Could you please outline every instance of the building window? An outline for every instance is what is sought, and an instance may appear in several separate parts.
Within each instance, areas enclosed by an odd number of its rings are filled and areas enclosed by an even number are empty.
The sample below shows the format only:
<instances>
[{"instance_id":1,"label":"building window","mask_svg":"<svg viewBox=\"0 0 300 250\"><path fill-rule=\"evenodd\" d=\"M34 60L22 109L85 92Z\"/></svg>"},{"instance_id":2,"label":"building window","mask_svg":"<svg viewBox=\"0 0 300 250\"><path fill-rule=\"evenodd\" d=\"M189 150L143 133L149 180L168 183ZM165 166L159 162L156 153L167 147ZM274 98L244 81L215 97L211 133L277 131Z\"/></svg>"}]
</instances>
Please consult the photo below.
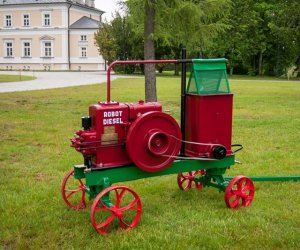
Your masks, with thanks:
<instances>
[{"instance_id":1,"label":"building window","mask_svg":"<svg viewBox=\"0 0 300 250\"><path fill-rule=\"evenodd\" d=\"M44 13L43 18L43 25L46 26L50 26L51 24L51 18L50 13Z\"/></svg>"},{"instance_id":2,"label":"building window","mask_svg":"<svg viewBox=\"0 0 300 250\"><path fill-rule=\"evenodd\" d=\"M30 26L29 15L28 14L24 14L23 17L23 26Z\"/></svg>"},{"instance_id":3,"label":"building window","mask_svg":"<svg viewBox=\"0 0 300 250\"><path fill-rule=\"evenodd\" d=\"M6 45L5 52L6 57L12 57L13 55L13 46L12 42L6 42L5 45Z\"/></svg>"},{"instance_id":4,"label":"building window","mask_svg":"<svg viewBox=\"0 0 300 250\"><path fill-rule=\"evenodd\" d=\"M87 48L85 47L81 47L81 57L87 57Z\"/></svg>"},{"instance_id":5,"label":"building window","mask_svg":"<svg viewBox=\"0 0 300 250\"><path fill-rule=\"evenodd\" d=\"M50 42L43 42L43 45L44 57L52 57L52 43Z\"/></svg>"},{"instance_id":6,"label":"building window","mask_svg":"<svg viewBox=\"0 0 300 250\"><path fill-rule=\"evenodd\" d=\"M81 35L81 41L87 41L87 36L85 35Z\"/></svg>"},{"instance_id":7,"label":"building window","mask_svg":"<svg viewBox=\"0 0 300 250\"><path fill-rule=\"evenodd\" d=\"M12 16L10 15L5 15L5 27L11 27L12 25Z\"/></svg>"},{"instance_id":8,"label":"building window","mask_svg":"<svg viewBox=\"0 0 300 250\"><path fill-rule=\"evenodd\" d=\"M31 55L31 46L30 42L24 42L23 45L23 57L30 57Z\"/></svg>"}]
</instances>

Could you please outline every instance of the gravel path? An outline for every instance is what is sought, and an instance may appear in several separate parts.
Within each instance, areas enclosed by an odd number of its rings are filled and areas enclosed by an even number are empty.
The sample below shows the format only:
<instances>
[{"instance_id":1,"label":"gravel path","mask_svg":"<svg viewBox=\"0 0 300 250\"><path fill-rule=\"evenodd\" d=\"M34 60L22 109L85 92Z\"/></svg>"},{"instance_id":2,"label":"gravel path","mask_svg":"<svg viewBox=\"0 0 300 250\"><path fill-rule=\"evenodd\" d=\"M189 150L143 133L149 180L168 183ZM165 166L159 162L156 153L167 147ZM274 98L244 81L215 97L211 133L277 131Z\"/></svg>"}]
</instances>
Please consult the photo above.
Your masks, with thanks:
<instances>
[{"instance_id":1,"label":"gravel path","mask_svg":"<svg viewBox=\"0 0 300 250\"><path fill-rule=\"evenodd\" d=\"M86 85L98 83L106 83L106 71L101 72L22 72L21 71L22 75L26 75L35 76L37 79L29 81L13 82L4 83L0 83L0 93L7 92L34 90L66 87L73 86ZM19 75L21 72L7 71L0 71L0 74L12 74ZM112 75L111 78L113 80L117 78L123 78L127 76L120 76Z\"/></svg>"}]
</instances>

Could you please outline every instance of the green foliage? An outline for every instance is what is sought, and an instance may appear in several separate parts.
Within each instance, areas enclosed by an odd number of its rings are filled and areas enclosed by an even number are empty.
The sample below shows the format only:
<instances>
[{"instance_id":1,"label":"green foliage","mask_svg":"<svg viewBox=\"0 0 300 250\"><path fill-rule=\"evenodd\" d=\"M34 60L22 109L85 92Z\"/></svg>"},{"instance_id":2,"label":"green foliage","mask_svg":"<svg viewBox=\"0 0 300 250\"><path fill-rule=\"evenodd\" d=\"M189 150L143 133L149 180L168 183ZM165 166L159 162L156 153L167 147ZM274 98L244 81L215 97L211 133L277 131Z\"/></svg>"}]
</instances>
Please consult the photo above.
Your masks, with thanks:
<instances>
[{"instance_id":1,"label":"green foliage","mask_svg":"<svg viewBox=\"0 0 300 250\"><path fill-rule=\"evenodd\" d=\"M153 35L154 39L171 48L174 56L179 58L180 46L183 45L192 53L204 50L210 42L212 38L216 36L221 31L227 28L227 21L226 14L228 14L230 9L230 1L226 0L220 0L184 1L178 0L172 1L162 0L156 2L155 31ZM133 0L126 1L131 21L132 19L133 29L136 35L141 36L143 35L143 24L144 16L143 7L144 1Z\"/></svg>"},{"instance_id":2,"label":"green foliage","mask_svg":"<svg viewBox=\"0 0 300 250\"><path fill-rule=\"evenodd\" d=\"M278 76L285 72L286 68L296 63L300 60L299 53L300 55L299 29L300 13L299 15L300 3L296 0L289 1L279 0L270 1L258 0L237 0L233 2L233 7L229 16L229 21L230 28L228 31L221 34L213 41L208 51L210 56L220 56L229 58L229 66L232 72L234 67L245 68L250 75L274 74Z\"/></svg>"},{"instance_id":3,"label":"green foliage","mask_svg":"<svg viewBox=\"0 0 300 250\"><path fill-rule=\"evenodd\" d=\"M137 37L133 35L131 25L127 17L121 17L119 13L116 13L113 20L109 23L103 23L99 29L95 36L96 42L100 52L105 60L106 60L110 63L116 60L129 60L135 58L139 58L142 51L142 43Z\"/></svg>"},{"instance_id":4,"label":"green foliage","mask_svg":"<svg viewBox=\"0 0 300 250\"><path fill-rule=\"evenodd\" d=\"M300 2L296 0L287 1L283 0L238 0L234 1L230 0L160 0L155 2L156 9L155 22L155 31L152 35L155 41L156 59L180 58L180 50L182 46L186 47L190 57L200 56L205 57L225 57L229 59L229 72L244 73L251 75L274 75L279 76L286 73L286 69L295 66L296 70L300 70ZM131 36L131 57L138 59L143 58L144 18L145 20L144 5L146 0L129 0L124 3L127 7L126 23L130 24ZM160 65L156 68L162 71L165 65ZM120 52L118 58L124 58ZM123 47L124 43L120 43L119 48ZM123 32L116 32L117 36Z\"/></svg>"},{"instance_id":5,"label":"green foliage","mask_svg":"<svg viewBox=\"0 0 300 250\"><path fill-rule=\"evenodd\" d=\"M157 59L176 58L180 58L180 53L182 46L185 46L190 54L193 55L199 53L203 54L210 43L212 38L217 36L218 33L228 28L226 14L228 14L231 6L229 0L218 0L187 1L177 0L174 1L162 0L156 2L155 29L153 36L156 42L156 57ZM133 0L128 0L126 3L129 15L135 35L143 37L143 22L145 13L143 11L143 6L145 1ZM174 74L178 75L178 66ZM157 53L159 51L164 51L164 53Z\"/></svg>"},{"instance_id":6,"label":"green foliage","mask_svg":"<svg viewBox=\"0 0 300 250\"><path fill-rule=\"evenodd\" d=\"M0 94L0 135L2 143L0 145L0 222L0 248L9 249L173 249L299 249L300 193L300 182L275 182L255 183L256 191L254 200L249 208L235 211L226 208L222 194L212 188L183 192L178 189L175 175L145 179L120 184L128 186L137 192L143 204L143 213L139 225L130 232L117 231L109 237L99 236L92 227L90 221L90 208L80 211L69 210L61 197L60 190L63 177L73 165L82 163L82 156L69 146L69 140L81 125L80 117L87 114L89 105L105 99L106 86L102 84L40 91L31 91ZM249 175L299 175L300 157L299 131L300 121L300 84L294 83L247 80L249 81L232 81L232 90L235 94L234 105L233 142L243 144L245 149L236 156L243 164L233 166L226 174L233 176L240 174ZM180 79L174 77L164 78L157 78L158 90L158 99L162 102L164 110L170 110L171 115L179 120L180 86ZM134 102L140 99L144 89L143 79L127 79L112 81L112 91L113 99L122 102Z\"/></svg>"}]
</instances>

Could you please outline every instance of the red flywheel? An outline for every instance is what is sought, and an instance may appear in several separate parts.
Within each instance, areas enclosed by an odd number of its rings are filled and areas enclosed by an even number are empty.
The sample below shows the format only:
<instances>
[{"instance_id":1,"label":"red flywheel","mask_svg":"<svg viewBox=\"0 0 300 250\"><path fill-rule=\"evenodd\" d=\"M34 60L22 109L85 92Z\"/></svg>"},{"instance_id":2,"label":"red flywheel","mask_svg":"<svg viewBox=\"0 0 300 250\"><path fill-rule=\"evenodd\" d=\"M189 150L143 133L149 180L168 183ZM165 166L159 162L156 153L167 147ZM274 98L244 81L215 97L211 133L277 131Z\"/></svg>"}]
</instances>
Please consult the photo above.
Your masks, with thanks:
<instances>
[{"instance_id":1,"label":"red flywheel","mask_svg":"<svg viewBox=\"0 0 300 250\"><path fill-rule=\"evenodd\" d=\"M131 159L137 167L147 172L157 172L162 170L169 166L175 159L179 152L181 144L181 132L179 126L174 118L164 112L154 111L143 114L130 125L126 142L126 149Z\"/></svg>"}]
</instances>

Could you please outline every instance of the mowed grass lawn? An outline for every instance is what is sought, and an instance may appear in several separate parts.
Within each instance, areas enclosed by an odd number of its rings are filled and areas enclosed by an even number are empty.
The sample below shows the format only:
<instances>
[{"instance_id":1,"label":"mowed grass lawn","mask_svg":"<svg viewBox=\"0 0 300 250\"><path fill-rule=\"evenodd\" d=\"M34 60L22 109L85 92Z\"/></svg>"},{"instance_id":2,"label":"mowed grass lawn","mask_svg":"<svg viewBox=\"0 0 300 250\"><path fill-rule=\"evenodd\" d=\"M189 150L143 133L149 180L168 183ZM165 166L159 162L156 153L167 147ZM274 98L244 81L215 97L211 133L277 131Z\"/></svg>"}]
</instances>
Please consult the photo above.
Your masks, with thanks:
<instances>
[{"instance_id":1,"label":"mowed grass lawn","mask_svg":"<svg viewBox=\"0 0 300 250\"><path fill-rule=\"evenodd\" d=\"M229 210L224 203L223 194L212 188L183 192L177 187L176 175L152 178L123 183L137 192L143 204L143 213L139 225L130 232L117 231L108 237L99 236L90 224L90 210L76 211L69 209L61 198L60 189L63 178L73 165L82 163L82 157L70 145L69 139L81 126L81 116L88 114L88 106L100 100L105 100L106 88L104 84L60 89L0 94L0 175L0 248L7 249L220 249L300 249L300 182L255 182L256 191L254 200L249 208L237 210ZM244 150L236 155L243 164L233 166L226 174L233 176L241 174L250 176L257 175L300 175L300 83L279 82L230 81L234 95L233 143L244 144ZM158 78L158 98L165 110L169 110L179 120L180 83L178 78ZM134 102L144 97L143 79L119 79L112 83L112 99L122 102Z\"/></svg>"},{"instance_id":2,"label":"mowed grass lawn","mask_svg":"<svg viewBox=\"0 0 300 250\"><path fill-rule=\"evenodd\" d=\"M19 76L21 75L4 75L0 74L0 83L11 82L25 81L32 80L36 79L36 77L23 75Z\"/></svg>"}]
</instances>

